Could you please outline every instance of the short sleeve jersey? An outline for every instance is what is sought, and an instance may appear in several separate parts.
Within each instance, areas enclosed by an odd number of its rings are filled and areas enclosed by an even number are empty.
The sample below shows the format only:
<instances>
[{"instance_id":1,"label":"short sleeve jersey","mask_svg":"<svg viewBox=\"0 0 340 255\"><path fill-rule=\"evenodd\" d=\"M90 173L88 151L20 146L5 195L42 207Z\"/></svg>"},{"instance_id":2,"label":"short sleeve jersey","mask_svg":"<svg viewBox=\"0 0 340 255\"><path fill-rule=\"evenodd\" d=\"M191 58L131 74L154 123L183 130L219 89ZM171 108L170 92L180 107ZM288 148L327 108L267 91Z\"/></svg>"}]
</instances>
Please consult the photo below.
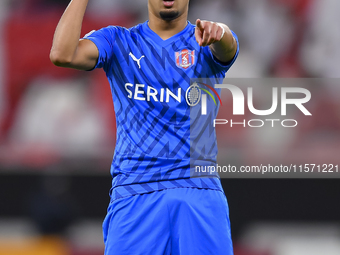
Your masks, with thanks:
<instances>
[{"instance_id":1,"label":"short sleeve jersey","mask_svg":"<svg viewBox=\"0 0 340 255\"><path fill-rule=\"evenodd\" d=\"M234 58L227 64L220 63L213 55L208 46L200 47L195 38L195 26L189 22L184 30L166 40L161 39L145 22L129 29L116 26L109 26L88 34L83 38L93 41L99 50L99 57L95 68L103 68L110 84L116 117L117 131L117 138L114 156L111 166L112 183L111 196L112 200L132 195L145 193L164 189L182 187L191 187L222 190L219 178L192 178L193 164L208 165L216 164L217 150L215 130L211 128L211 121L217 116L218 108L212 97L208 96L207 101L209 111L205 118L201 118L200 104L197 103L199 95L193 86L192 81L196 79L204 79L212 85L196 89L201 93L209 93L209 88L219 95L219 90L213 88L214 84L222 83L226 73L236 59L239 52L238 48ZM237 35L232 31L234 37L238 43Z\"/></svg>"}]
</instances>

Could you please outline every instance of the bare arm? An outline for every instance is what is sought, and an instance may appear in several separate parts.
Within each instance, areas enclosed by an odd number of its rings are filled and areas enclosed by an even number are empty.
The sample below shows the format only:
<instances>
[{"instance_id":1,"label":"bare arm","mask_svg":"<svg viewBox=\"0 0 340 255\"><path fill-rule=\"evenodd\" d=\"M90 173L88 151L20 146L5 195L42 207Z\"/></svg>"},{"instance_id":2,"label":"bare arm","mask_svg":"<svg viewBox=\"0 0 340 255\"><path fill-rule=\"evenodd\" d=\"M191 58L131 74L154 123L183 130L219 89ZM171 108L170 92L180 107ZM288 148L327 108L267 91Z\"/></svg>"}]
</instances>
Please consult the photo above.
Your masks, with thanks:
<instances>
[{"instance_id":1,"label":"bare arm","mask_svg":"<svg viewBox=\"0 0 340 255\"><path fill-rule=\"evenodd\" d=\"M81 31L82 23L88 2L88 0L72 0L66 9L59 22L56 29L53 40L53 43L50 54L50 59L52 63L58 66L78 69L79 70L87 70L91 69L96 65L99 54L96 45L89 40L79 40Z\"/></svg>"},{"instance_id":2,"label":"bare arm","mask_svg":"<svg viewBox=\"0 0 340 255\"><path fill-rule=\"evenodd\" d=\"M214 43L209 46L214 56L220 61L224 63L226 63L233 59L236 53L237 49L237 43L230 30L229 27L224 24L220 23L218 23L219 25L223 27L225 32L221 40Z\"/></svg>"},{"instance_id":3,"label":"bare arm","mask_svg":"<svg viewBox=\"0 0 340 255\"><path fill-rule=\"evenodd\" d=\"M198 19L196 22L196 28L195 35L196 33L196 38L200 46L205 46L209 45L211 51L216 58L221 62L226 63L232 60L236 53L237 49L237 43L230 30L228 26L224 24L207 21L202 21Z\"/></svg>"}]
</instances>

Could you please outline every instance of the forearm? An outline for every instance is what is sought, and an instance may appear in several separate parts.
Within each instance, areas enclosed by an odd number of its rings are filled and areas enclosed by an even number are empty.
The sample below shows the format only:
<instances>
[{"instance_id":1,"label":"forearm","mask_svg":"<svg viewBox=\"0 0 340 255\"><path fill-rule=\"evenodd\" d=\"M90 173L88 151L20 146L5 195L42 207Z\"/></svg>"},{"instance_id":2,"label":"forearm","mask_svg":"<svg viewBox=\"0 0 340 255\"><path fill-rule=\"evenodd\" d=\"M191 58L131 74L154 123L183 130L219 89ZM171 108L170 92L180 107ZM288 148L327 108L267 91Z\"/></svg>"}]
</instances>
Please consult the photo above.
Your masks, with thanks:
<instances>
[{"instance_id":1,"label":"forearm","mask_svg":"<svg viewBox=\"0 0 340 255\"><path fill-rule=\"evenodd\" d=\"M66 63L70 63L74 56L77 49L80 37L82 24L87 5L89 0L72 0L66 9L61 18L58 24L54 35L53 42L50 54L50 58L53 63L57 65L62 65Z\"/></svg>"},{"instance_id":2,"label":"forearm","mask_svg":"<svg viewBox=\"0 0 340 255\"><path fill-rule=\"evenodd\" d=\"M213 54L216 58L222 62L229 62L235 56L237 49L237 43L230 30L228 26L224 24L220 23L217 24L221 26L224 28L225 32L221 40L213 43L209 46Z\"/></svg>"}]
</instances>

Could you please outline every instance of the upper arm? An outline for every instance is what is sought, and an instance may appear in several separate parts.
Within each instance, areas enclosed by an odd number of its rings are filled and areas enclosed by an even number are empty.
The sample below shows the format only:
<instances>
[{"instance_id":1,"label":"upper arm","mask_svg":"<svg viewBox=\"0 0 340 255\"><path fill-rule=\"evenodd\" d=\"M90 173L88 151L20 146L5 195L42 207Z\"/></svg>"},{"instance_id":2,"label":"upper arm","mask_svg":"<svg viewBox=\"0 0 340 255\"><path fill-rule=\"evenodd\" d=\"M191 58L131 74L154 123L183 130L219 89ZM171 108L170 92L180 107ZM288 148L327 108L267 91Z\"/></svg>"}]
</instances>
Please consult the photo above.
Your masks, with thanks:
<instances>
[{"instance_id":1,"label":"upper arm","mask_svg":"<svg viewBox=\"0 0 340 255\"><path fill-rule=\"evenodd\" d=\"M90 70L95 68L104 67L110 64L111 58L113 54L113 47L117 31L117 27L109 26L110 27L103 28L97 31L93 31L88 34L83 38L79 40L77 47L72 57L69 59L59 61L56 57L56 61L51 61L59 66L74 68L80 70Z\"/></svg>"},{"instance_id":2,"label":"upper arm","mask_svg":"<svg viewBox=\"0 0 340 255\"><path fill-rule=\"evenodd\" d=\"M80 39L82 40L79 40L78 46L73 57L73 58L70 63L68 63L66 67L74 68L80 70L88 70L92 69L96 66L97 60L98 62L99 52L97 46L92 41L84 39Z\"/></svg>"},{"instance_id":3,"label":"upper arm","mask_svg":"<svg viewBox=\"0 0 340 255\"><path fill-rule=\"evenodd\" d=\"M119 31L118 27L114 26L108 26L97 31L93 31L86 35L80 42L86 42L86 46L84 48L89 46L88 42L92 43L92 45L96 50L97 55L93 56L93 61L90 68L86 69L87 70L104 67L104 69L111 65L112 57L114 53L114 47L116 36Z\"/></svg>"}]
</instances>

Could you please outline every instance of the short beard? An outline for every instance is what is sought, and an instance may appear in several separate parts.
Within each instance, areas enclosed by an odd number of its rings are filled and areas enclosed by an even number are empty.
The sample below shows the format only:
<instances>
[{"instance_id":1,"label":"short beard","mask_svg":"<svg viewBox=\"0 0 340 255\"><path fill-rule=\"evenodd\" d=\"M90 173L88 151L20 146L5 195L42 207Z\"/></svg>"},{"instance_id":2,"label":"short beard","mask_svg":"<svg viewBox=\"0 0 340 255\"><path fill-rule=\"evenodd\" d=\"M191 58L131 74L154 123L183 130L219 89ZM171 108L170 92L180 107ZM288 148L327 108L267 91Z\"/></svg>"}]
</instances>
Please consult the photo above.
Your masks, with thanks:
<instances>
[{"instance_id":1,"label":"short beard","mask_svg":"<svg viewBox=\"0 0 340 255\"><path fill-rule=\"evenodd\" d=\"M159 13L161 18L166 21L171 21L175 19L179 16L179 12L177 11L162 11Z\"/></svg>"}]
</instances>

